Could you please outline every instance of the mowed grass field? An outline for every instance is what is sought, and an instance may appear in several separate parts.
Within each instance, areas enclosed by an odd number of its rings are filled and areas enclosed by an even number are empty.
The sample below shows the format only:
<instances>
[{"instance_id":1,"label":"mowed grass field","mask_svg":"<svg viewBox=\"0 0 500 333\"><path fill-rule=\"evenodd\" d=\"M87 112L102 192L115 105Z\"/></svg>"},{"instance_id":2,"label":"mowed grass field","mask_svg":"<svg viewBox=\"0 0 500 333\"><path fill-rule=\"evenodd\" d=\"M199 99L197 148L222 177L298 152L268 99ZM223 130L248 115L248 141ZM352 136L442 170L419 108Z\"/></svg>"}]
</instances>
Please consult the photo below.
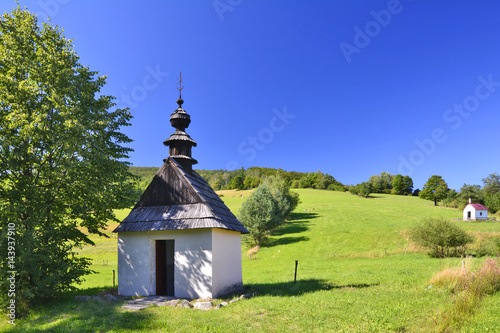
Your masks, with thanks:
<instances>
[{"instance_id":1,"label":"mowed grass field","mask_svg":"<svg viewBox=\"0 0 500 333\"><path fill-rule=\"evenodd\" d=\"M117 224L109 224L110 239L95 237L96 246L83 248L79 253L94 260L93 269L99 273L87 277L79 291L35 309L27 317L16 321L16 330L22 332L198 332L268 332L303 331L326 332L435 332L442 313L450 308L454 297L449 291L431 286L429 282L435 273L449 267L460 267L462 260L458 258L448 259L429 258L424 251L408 241L405 231L425 217L443 217L450 219L462 217L461 211L433 206L432 202L406 196L376 195L367 199L344 193L304 189L299 189L301 203L286 224L272 235L268 243L260 249L255 259L248 259L246 253L247 247L242 244L242 262L244 283L249 292L256 291L256 296L230 305L219 310L205 311L165 307L156 307L134 312L120 309L120 304L101 302L80 302L72 300L75 295L95 295L100 291L112 288L113 270L117 269L117 254L116 235L110 232ZM484 298L478 309L461 323L449 328L449 332L500 332L500 294ZM222 191L222 199L237 216L240 206L251 191ZM500 233L500 223L487 222L477 223L455 222L465 229L479 233ZM297 283L293 282L296 259L298 263ZM485 258L473 259L473 265L479 266ZM0 325L5 330L12 328L4 320ZM118 218L124 218L129 211L119 211Z\"/></svg>"}]
</instances>

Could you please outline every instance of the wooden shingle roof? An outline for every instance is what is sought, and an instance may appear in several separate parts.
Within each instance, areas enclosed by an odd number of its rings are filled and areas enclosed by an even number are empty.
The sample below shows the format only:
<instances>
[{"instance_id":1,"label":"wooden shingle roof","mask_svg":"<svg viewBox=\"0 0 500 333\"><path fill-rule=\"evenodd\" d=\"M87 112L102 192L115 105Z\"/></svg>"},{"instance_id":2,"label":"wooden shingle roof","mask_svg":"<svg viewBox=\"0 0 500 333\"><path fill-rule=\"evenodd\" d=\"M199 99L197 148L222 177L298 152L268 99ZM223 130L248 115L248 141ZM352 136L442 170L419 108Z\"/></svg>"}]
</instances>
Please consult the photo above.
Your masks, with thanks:
<instances>
[{"instance_id":1,"label":"wooden shingle roof","mask_svg":"<svg viewBox=\"0 0 500 333\"><path fill-rule=\"evenodd\" d=\"M181 165L176 162L174 158L168 157L133 209L113 232L157 231L162 230L179 230L205 228L217 228L247 233L248 231L228 208L203 178L194 171L186 172Z\"/></svg>"}]
</instances>

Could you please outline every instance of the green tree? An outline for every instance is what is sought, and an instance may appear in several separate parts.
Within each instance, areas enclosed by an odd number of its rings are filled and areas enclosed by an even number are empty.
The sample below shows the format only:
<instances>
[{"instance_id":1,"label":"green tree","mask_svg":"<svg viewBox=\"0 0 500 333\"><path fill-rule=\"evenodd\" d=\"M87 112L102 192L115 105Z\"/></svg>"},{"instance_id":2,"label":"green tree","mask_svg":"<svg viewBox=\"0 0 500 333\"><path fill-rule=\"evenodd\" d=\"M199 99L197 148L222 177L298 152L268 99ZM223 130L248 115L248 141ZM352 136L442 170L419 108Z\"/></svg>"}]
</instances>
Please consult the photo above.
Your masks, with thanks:
<instances>
[{"instance_id":1,"label":"green tree","mask_svg":"<svg viewBox=\"0 0 500 333\"><path fill-rule=\"evenodd\" d=\"M270 189L277 204L279 215L280 225L284 222L286 218L288 218L290 214L297 206L300 202L299 194L290 190L290 187L287 183L280 175L268 177L264 183Z\"/></svg>"},{"instance_id":2,"label":"green tree","mask_svg":"<svg viewBox=\"0 0 500 333\"><path fill-rule=\"evenodd\" d=\"M482 196L482 192L481 187L480 185L471 185L465 184L461 187L459 195L457 196L458 205L462 210L468 203L470 198L473 203L484 203Z\"/></svg>"},{"instance_id":3,"label":"green tree","mask_svg":"<svg viewBox=\"0 0 500 333\"><path fill-rule=\"evenodd\" d=\"M447 195L449 189L447 184L442 177L437 175L432 175L428 180L424 186L422 191L419 193L419 197L423 199L430 200L434 201L434 203L437 207L437 202L443 200Z\"/></svg>"},{"instance_id":4,"label":"green tree","mask_svg":"<svg viewBox=\"0 0 500 333\"><path fill-rule=\"evenodd\" d=\"M454 208L458 208L459 205L458 200L459 193L454 190L455 189L450 189L447 194L446 198L443 199L442 202L444 206Z\"/></svg>"},{"instance_id":5,"label":"green tree","mask_svg":"<svg viewBox=\"0 0 500 333\"><path fill-rule=\"evenodd\" d=\"M242 223L249 231L249 235L255 244L256 245L261 245L263 241L267 238L272 229L279 225L281 215L278 209L278 205L267 185L261 184L253 194L244 201L239 213L239 218Z\"/></svg>"},{"instance_id":6,"label":"green tree","mask_svg":"<svg viewBox=\"0 0 500 333\"><path fill-rule=\"evenodd\" d=\"M58 28L45 23L39 26L35 15L18 7L11 13L6 13L0 17L0 247L0 289L6 291L7 271L16 271L16 304L19 311L27 311L34 302L53 297L63 291L74 289L75 283L81 282L84 275L92 273L89 259L77 256L75 250L86 244L93 244L90 235L106 236L103 232L108 220L116 220L114 209L130 207L131 176L128 163L124 162L131 150L121 145L132 141L119 131L121 127L129 125L131 116L128 110L108 110L115 105L111 96L100 95L100 90L105 84L105 77L96 77L98 73L80 64L70 40L66 39ZM9 227L15 230L15 259L13 263L8 262L7 237ZM4 303L8 293L2 292L0 298Z\"/></svg>"},{"instance_id":7,"label":"green tree","mask_svg":"<svg viewBox=\"0 0 500 333\"><path fill-rule=\"evenodd\" d=\"M482 180L484 185L483 188L485 193L490 194L495 194L500 192L500 175L499 175L495 173L491 174Z\"/></svg>"},{"instance_id":8,"label":"green tree","mask_svg":"<svg viewBox=\"0 0 500 333\"><path fill-rule=\"evenodd\" d=\"M328 174L325 174L318 183L317 188L320 189L326 189L331 185L336 185L337 182L334 177Z\"/></svg>"},{"instance_id":9,"label":"green tree","mask_svg":"<svg viewBox=\"0 0 500 333\"><path fill-rule=\"evenodd\" d=\"M391 193L392 185L393 180L395 176L389 173L385 172L381 172L381 174L379 175L372 175L368 181L369 185L370 183L372 193Z\"/></svg>"},{"instance_id":10,"label":"green tree","mask_svg":"<svg viewBox=\"0 0 500 333\"><path fill-rule=\"evenodd\" d=\"M349 192L352 194L368 198L371 193L374 193L371 182L364 182L353 186L355 185L351 185L349 188Z\"/></svg>"},{"instance_id":11,"label":"green tree","mask_svg":"<svg viewBox=\"0 0 500 333\"><path fill-rule=\"evenodd\" d=\"M312 173L312 172L308 174L307 179L308 186L306 187L317 188L318 180L319 176L322 175L321 171L318 170L316 173Z\"/></svg>"},{"instance_id":12,"label":"green tree","mask_svg":"<svg viewBox=\"0 0 500 333\"><path fill-rule=\"evenodd\" d=\"M410 195L413 193L413 181L411 177L409 176L404 176L403 179L404 186L403 189L403 194Z\"/></svg>"},{"instance_id":13,"label":"green tree","mask_svg":"<svg viewBox=\"0 0 500 333\"><path fill-rule=\"evenodd\" d=\"M488 206L490 214L494 214L499 211L500 211L500 192L498 192L494 194L489 194L485 195L485 204L487 208Z\"/></svg>"},{"instance_id":14,"label":"green tree","mask_svg":"<svg viewBox=\"0 0 500 333\"><path fill-rule=\"evenodd\" d=\"M410 238L421 246L429 247L431 250L430 255L434 257L440 257L440 258L466 254L465 253L465 248L467 244L473 242L474 238L465 231L449 221L441 218L427 218L422 223L410 229Z\"/></svg>"},{"instance_id":15,"label":"green tree","mask_svg":"<svg viewBox=\"0 0 500 333\"><path fill-rule=\"evenodd\" d=\"M244 180L244 184L243 182L244 188L248 189L252 188L252 185L254 178L250 176L246 176Z\"/></svg>"},{"instance_id":16,"label":"green tree","mask_svg":"<svg viewBox=\"0 0 500 333\"><path fill-rule=\"evenodd\" d=\"M494 173L489 175L489 176L482 180L484 185L482 191L483 196L482 197L484 204L488 207L491 214L493 214L500 210L500 175Z\"/></svg>"},{"instance_id":17,"label":"green tree","mask_svg":"<svg viewBox=\"0 0 500 333\"><path fill-rule=\"evenodd\" d=\"M404 194L405 190L405 185L403 181L403 176L399 174L395 176L392 183L392 193L395 194L400 195Z\"/></svg>"},{"instance_id":18,"label":"green tree","mask_svg":"<svg viewBox=\"0 0 500 333\"><path fill-rule=\"evenodd\" d=\"M305 176L304 176L299 179L299 183L298 188L305 188L309 187L308 179L307 178L309 177Z\"/></svg>"},{"instance_id":19,"label":"green tree","mask_svg":"<svg viewBox=\"0 0 500 333\"><path fill-rule=\"evenodd\" d=\"M358 195L367 198L373 191L370 183L366 182L364 182L358 185L359 187Z\"/></svg>"},{"instance_id":20,"label":"green tree","mask_svg":"<svg viewBox=\"0 0 500 333\"><path fill-rule=\"evenodd\" d=\"M243 177L239 175L238 175L231 179L231 180L228 187L231 189L235 189L240 190L244 188L244 184Z\"/></svg>"}]
</instances>

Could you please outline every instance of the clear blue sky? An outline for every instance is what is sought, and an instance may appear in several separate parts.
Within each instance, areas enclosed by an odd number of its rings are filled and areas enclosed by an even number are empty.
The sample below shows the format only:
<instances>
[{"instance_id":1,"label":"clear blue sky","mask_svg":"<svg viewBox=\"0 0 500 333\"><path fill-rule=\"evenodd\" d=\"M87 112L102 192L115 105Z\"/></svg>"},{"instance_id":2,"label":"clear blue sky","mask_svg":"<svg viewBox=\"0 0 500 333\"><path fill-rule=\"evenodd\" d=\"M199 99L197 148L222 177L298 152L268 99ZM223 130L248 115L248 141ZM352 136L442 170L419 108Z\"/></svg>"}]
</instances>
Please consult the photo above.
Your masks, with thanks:
<instances>
[{"instance_id":1,"label":"clear blue sky","mask_svg":"<svg viewBox=\"0 0 500 333\"><path fill-rule=\"evenodd\" d=\"M459 189L463 184L482 184L482 178L500 170L499 135L500 111L500 1L258 1L254 0L162 1L134 1L20 0L21 5L64 28L65 36L72 39L83 64L108 76L108 84L102 92L117 97L119 106L129 106L133 115L132 126L123 130L133 139L131 161L136 166L160 166L169 151L161 144L173 132L168 116L176 109L177 81L180 70L185 78L184 107L193 120L187 131L198 144L192 154L199 162L196 168L219 169L261 166L308 172L320 169L346 184L356 184L382 172L409 174L419 189L432 174L442 175L451 188ZM2 1L0 10L9 11L16 6L14 1Z\"/></svg>"}]
</instances>

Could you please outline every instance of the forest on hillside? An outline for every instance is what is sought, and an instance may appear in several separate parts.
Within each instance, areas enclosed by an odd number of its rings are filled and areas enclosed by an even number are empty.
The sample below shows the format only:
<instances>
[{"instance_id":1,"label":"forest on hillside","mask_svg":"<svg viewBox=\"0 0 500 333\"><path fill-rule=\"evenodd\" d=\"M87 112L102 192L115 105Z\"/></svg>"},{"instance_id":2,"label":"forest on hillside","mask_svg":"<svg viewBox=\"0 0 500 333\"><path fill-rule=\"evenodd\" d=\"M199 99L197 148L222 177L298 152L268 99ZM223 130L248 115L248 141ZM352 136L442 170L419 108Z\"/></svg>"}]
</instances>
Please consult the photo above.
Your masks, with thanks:
<instances>
[{"instance_id":1,"label":"forest on hillside","mask_svg":"<svg viewBox=\"0 0 500 333\"><path fill-rule=\"evenodd\" d=\"M349 187L344 185L338 181L332 176L320 171L307 173L292 171L286 171L282 169L259 167L253 167L246 169L243 168L230 171L226 170L207 170L199 169L195 171L203 177L214 190L239 189L248 189L257 188L267 177L280 175L291 188L305 188L324 189L340 191L347 191ZM158 167L130 167L130 172L138 177L137 189L143 192L158 170Z\"/></svg>"},{"instance_id":2,"label":"forest on hillside","mask_svg":"<svg viewBox=\"0 0 500 333\"><path fill-rule=\"evenodd\" d=\"M493 173L483 179L483 186L466 184L458 192L448 188L447 184L440 176L432 176L422 189L414 189L413 181L409 176L395 175L385 172L372 176L365 182L355 185L344 185L329 174L318 171L309 173L262 167L253 167L246 169L242 168L230 171L226 170L194 170L205 179L214 190L238 189L251 189L256 188L270 176L280 176L290 188L308 188L337 191L349 191L353 194L365 197L369 197L372 193L378 193L398 195L410 195L419 196L423 199L434 200L447 207L463 209L471 197L474 202L484 204L490 208L490 212L494 213L500 210L500 175ZM134 195L138 199L159 169L156 167L131 167L130 172L139 177L134 190ZM431 185L436 181L433 177L437 177L440 183L439 187L435 188Z\"/></svg>"}]
</instances>

